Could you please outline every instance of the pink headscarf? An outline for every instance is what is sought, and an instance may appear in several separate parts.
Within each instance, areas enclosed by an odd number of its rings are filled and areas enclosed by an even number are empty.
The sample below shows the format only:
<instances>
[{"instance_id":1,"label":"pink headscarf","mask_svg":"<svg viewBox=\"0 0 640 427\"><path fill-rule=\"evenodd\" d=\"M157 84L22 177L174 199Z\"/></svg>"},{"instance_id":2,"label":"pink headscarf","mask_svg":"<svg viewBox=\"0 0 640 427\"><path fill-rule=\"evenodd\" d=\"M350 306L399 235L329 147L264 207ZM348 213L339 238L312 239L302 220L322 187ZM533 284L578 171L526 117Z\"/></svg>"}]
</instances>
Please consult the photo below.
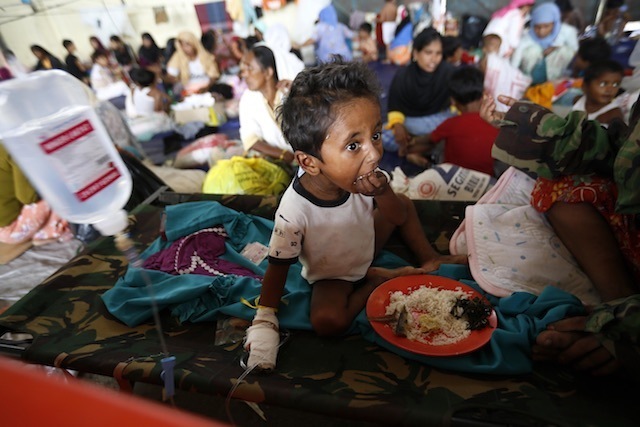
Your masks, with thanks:
<instances>
[{"instance_id":1,"label":"pink headscarf","mask_svg":"<svg viewBox=\"0 0 640 427\"><path fill-rule=\"evenodd\" d=\"M503 16L511 10L519 8L523 6L529 5L533 6L536 0L512 0L508 5L498 10L492 14L491 18L498 18Z\"/></svg>"}]
</instances>

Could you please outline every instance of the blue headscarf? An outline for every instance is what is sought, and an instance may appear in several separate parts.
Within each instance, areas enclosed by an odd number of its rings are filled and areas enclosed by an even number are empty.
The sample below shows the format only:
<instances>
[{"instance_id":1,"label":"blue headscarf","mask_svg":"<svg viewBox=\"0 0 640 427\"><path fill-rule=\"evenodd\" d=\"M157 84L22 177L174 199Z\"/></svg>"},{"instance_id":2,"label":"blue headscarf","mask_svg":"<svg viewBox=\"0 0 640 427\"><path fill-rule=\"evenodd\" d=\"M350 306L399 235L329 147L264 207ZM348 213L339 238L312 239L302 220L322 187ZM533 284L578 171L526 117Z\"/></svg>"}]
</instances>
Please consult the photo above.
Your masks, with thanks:
<instances>
[{"instance_id":1,"label":"blue headscarf","mask_svg":"<svg viewBox=\"0 0 640 427\"><path fill-rule=\"evenodd\" d=\"M319 14L319 21L327 24L335 27L338 23L338 19L337 12L333 5L331 4L321 10Z\"/></svg>"},{"instance_id":2,"label":"blue headscarf","mask_svg":"<svg viewBox=\"0 0 640 427\"><path fill-rule=\"evenodd\" d=\"M537 42L543 49L550 47L557 37L561 29L561 14L560 10L556 4L552 2L548 2L540 5L534 9L531 13L530 28L529 33L533 40ZM548 23L553 23L554 25L552 32L547 36L543 38L539 38L534 31L534 26L538 24L545 24Z\"/></svg>"}]
</instances>

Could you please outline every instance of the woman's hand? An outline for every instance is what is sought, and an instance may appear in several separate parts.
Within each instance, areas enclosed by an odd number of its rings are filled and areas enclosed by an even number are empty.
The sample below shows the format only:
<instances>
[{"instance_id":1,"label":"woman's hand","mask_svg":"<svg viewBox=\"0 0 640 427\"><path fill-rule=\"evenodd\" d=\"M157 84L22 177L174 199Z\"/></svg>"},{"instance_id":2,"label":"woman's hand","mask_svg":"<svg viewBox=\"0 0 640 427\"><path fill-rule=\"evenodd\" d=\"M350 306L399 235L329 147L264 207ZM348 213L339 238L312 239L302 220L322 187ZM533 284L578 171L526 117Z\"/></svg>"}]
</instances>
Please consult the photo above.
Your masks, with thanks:
<instances>
[{"instance_id":1,"label":"woman's hand","mask_svg":"<svg viewBox=\"0 0 640 427\"><path fill-rule=\"evenodd\" d=\"M411 138L411 136L403 124L398 123L393 126L392 130L394 135L395 141L402 150L399 151L404 152Z\"/></svg>"},{"instance_id":2,"label":"woman's hand","mask_svg":"<svg viewBox=\"0 0 640 427\"><path fill-rule=\"evenodd\" d=\"M604 375L612 373L619 368L619 363L615 358L601 343L594 333L584 332L587 316L577 316L564 319L549 325L547 329L539 334L532 348L532 359L542 361L553 361L563 364L569 364L578 370L588 371L594 375Z\"/></svg>"},{"instance_id":3,"label":"woman's hand","mask_svg":"<svg viewBox=\"0 0 640 427\"><path fill-rule=\"evenodd\" d=\"M547 56L557 49L558 48L554 46L550 46L543 51L543 55L546 57Z\"/></svg>"},{"instance_id":4,"label":"woman's hand","mask_svg":"<svg viewBox=\"0 0 640 427\"><path fill-rule=\"evenodd\" d=\"M495 127L499 127L500 121L504 120L505 114L506 113L502 112L496 111L496 105L494 100L492 96L488 94L484 94L482 100L480 108L480 114L481 118L487 122ZM503 95L498 95L498 101L510 107L514 105L517 101L516 99Z\"/></svg>"}]
</instances>

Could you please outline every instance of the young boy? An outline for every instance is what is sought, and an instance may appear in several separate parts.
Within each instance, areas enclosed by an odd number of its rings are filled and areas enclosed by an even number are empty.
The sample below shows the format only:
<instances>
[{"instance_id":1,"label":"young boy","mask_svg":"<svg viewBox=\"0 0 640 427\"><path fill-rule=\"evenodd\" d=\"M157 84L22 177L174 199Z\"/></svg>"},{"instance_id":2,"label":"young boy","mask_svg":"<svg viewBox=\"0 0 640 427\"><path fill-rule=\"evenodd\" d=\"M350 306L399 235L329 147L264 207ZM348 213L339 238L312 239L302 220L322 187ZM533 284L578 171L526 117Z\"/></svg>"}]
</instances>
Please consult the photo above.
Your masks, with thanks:
<instances>
[{"instance_id":1,"label":"young boy","mask_svg":"<svg viewBox=\"0 0 640 427\"><path fill-rule=\"evenodd\" d=\"M346 331L365 304L370 293L384 281L396 276L429 272L446 262L467 262L465 257L442 256L435 252L425 237L414 206L409 199L394 193L385 174L379 171L378 166L382 153L382 126L377 79L364 63L331 62L304 70L296 78L280 111L283 134L294 150L297 161L304 173L296 177L283 196L275 216L275 223L269 249L269 263L263 281L259 307L247 335L246 347L250 349L249 366L272 370L275 366L279 338L277 312L290 265L300 259L303 266L302 275L312 286L310 317L312 326L319 335L339 335ZM372 262L396 226L421 268L406 267L394 270L370 267Z\"/></svg>"},{"instance_id":2,"label":"young boy","mask_svg":"<svg viewBox=\"0 0 640 427\"><path fill-rule=\"evenodd\" d=\"M487 123L479 115L483 92L483 83L484 77L481 71L473 67L465 66L453 72L449 82L449 87L453 104L462 114L448 119L441 124L430 134L415 137L410 143L407 149L407 159L421 166L429 166L429 160L420 154L429 150L431 145L444 141L444 162L451 163L494 176L493 163L491 151L495 139L498 133L497 129Z\"/></svg>"},{"instance_id":3,"label":"young boy","mask_svg":"<svg viewBox=\"0 0 640 427\"><path fill-rule=\"evenodd\" d=\"M585 111L589 120L596 120L606 127L615 120L620 120L624 121L624 115L619 105L616 100L624 74L623 68L618 62L611 60L602 60L604 61L594 62L585 70L582 88L584 95L575 102L572 108L573 111Z\"/></svg>"},{"instance_id":4,"label":"young boy","mask_svg":"<svg viewBox=\"0 0 640 427\"><path fill-rule=\"evenodd\" d=\"M604 38L598 36L596 37L584 39L580 41L578 50L573 61L571 68L572 77L578 78L583 77L586 69L590 64L610 59L611 55L611 48Z\"/></svg>"},{"instance_id":5,"label":"young boy","mask_svg":"<svg viewBox=\"0 0 640 427\"><path fill-rule=\"evenodd\" d=\"M89 78L88 71L89 71L76 55L76 47L74 43L70 40L66 39L67 40L63 40L63 45L68 53L65 59L66 66L68 72L86 84L89 84Z\"/></svg>"},{"instance_id":6,"label":"young boy","mask_svg":"<svg viewBox=\"0 0 640 427\"><path fill-rule=\"evenodd\" d=\"M130 79L134 82L135 86L128 92L125 104L127 115L132 118L150 116L157 112L163 112L167 113L170 111L171 101L168 95L157 87L156 82L156 74L149 70L138 68L133 68L130 72Z\"/></svg>"},{"instance_id":7,"label":"young boy","mask_svg":"<svg viewBox=\"0 0 640 427\"><path fill-rule=\"evenodd\" d=\"M361 53L361 57L362 61L367 62L378 61L378 50L375 41L371 36L372 30L372 25L366 22L360 25L358 32L358 49Z\"/></svg>"}]
</instances>

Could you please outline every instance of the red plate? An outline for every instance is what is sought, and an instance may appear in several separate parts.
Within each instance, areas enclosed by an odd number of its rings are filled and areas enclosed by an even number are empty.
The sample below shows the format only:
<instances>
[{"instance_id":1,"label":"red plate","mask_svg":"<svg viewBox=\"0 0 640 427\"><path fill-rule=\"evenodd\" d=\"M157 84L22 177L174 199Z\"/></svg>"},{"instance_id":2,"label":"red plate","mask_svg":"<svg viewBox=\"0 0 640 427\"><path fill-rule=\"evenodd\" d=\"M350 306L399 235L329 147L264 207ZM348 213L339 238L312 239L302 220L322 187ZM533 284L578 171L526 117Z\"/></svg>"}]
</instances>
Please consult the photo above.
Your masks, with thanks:
<instances>
[{"instance_id":1,"label":"red plate","mask_svg":"<svg viewBox=\"0 0 640 427\"><path fill-rule=\"evenodd\" d=\"M472 331L468 337L453 344L441 345L432 345L412 340L395 335L391 326L381 322L371 322L373 329L386 341L401 349L414 353L429 356L453 356L465 354L479 349L489 341L493 332L497 326L497 315L493 309L489 319L489 326L479 330ZM486 298L472 288L458 281L444 277L431 275L414 275L410 276L401 276L390 280L377 287L367 300L366 313L368 317L375 317L384 316L390 300L390 293L401 290L406 295L422 286L447 290L455 290L459 288L471 297L479 297L487 302Z\"/></svg>"}]
</instances>

